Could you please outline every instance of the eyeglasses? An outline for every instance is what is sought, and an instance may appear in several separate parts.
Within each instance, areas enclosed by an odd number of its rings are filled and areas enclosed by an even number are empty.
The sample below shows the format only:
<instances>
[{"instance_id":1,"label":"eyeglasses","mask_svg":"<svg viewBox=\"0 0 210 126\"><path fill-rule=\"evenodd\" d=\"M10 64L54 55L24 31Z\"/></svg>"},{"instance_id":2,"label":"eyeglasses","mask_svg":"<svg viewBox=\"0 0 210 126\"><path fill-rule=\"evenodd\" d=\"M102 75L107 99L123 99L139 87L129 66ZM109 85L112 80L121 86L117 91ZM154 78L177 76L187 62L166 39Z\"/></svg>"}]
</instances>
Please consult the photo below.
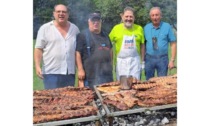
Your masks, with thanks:
<instances>
[{"instance_id":1,"label":"eyeglasses","mask_svg":"<svg viewBox=\"0 0 210 126\"><path fill-rule=\"evenodd\" d=\"M68 12L66 11L62 11L58 10L60 11L54 11L57 13L61 13L66 14Z\"/></svg>"},{"instance_id":2,"label":"eyeglasses","mask_svg":"<svg viewBox=\"0 0 210 126\"><path fill-rule=\"evenodd\" d=\"M158 37L152 37L153 49L153 50L157 50L158 49L157 38Z\"/></svg>"}]
</instances>

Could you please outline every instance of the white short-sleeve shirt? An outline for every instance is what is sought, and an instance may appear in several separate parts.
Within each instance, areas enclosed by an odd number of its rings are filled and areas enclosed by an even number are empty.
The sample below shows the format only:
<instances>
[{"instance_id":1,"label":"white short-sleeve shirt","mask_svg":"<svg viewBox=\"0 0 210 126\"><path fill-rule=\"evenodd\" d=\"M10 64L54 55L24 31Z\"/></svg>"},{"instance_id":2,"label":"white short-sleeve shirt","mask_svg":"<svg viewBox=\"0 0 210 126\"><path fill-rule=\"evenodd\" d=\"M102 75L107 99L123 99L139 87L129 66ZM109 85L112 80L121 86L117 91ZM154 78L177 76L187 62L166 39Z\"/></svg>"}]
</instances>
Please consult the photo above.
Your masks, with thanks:
<instances>
[{"instance_id":1,"label":"white short-sleeve shirt","mask_svg":"<svg viewBox=\"0 0 210 126\"><path fill-rule=\"evenodd\" d=\"M74 24L70 22L70 27L68 32L65 38L64 38L58 30L53 23L53 21L51 21L41 26L38 32L37 38L36 41L35 48L39 48L43 49L42 68L43 75L44 74L66 74L68 69L68 74L75 74L75 57L76 39L76 35L80 32L77 26Z\"/></svg>"}]
</instances>

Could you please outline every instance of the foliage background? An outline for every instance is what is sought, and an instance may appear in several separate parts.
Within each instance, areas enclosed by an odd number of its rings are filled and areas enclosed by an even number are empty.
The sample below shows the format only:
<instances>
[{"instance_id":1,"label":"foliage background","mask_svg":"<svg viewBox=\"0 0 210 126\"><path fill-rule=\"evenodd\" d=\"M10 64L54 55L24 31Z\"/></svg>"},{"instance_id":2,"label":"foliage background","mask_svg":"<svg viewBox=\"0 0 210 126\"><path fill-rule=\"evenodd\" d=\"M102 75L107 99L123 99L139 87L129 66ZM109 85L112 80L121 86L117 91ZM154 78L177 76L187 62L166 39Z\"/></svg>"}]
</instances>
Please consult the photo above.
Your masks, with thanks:
<instances>
[{"instance_id":1,"label":"foliage background","mask_svg":"<svg viewBox=\"0 0 210 126\"><path fill-rule=\"evenodd\" d=\"M88 14L96 10L97 10L101 11L103 20L103 28L106 32L110 32L112 27L121 21L120 13L122 13L124 8L127 6L132 6L135 10L135 23L140 25L143 27L147 23L150 21L149 18L149 9L154 6L158 6L161 8L163 15L163 21L169 22L175 29L176 31L177 17L177 0L34 0L33 3L33 36L35 40L36 36L36 35L39 28L42 24L52 20L53 18L52 13L55 5L59 3L61 3L67 5L70 9L70 16L69 20L78 26L80 30L82 30L87 27L87 20Z\"/></svg>"}]
</instances>

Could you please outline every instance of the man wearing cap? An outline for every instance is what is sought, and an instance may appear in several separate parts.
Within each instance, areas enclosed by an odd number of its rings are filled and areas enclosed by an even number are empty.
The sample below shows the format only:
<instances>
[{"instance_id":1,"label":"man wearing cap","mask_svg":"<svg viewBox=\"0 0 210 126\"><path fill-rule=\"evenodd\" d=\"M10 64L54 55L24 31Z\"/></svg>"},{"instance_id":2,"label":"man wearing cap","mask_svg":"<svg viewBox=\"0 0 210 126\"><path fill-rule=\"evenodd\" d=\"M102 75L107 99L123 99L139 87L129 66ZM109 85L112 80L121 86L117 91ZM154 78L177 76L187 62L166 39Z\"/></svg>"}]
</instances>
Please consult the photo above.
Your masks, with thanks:
<instances>
[{"instance_id":1,"label":"man wearing cap","mask_svg":"<svg viewBox=\"0 0 210 126\"><path fill-rule=\"evenodd\" d=\"M135 20L134 13L134 9L130 7L126 7L123 12L121 16L122 20L122 23L115 25L113 29L111 31L109 35L110 39L113 44L115 44L116 50L115 49L116 58L115 63L116 61L116 70L117 80L120 80L120 76L124 75L128 76L132 76L139 80L141 71L144 65L144 54L145 50L144 41L144 36L143 29L140 25L134 24L134 18Z\"/></svg>"},{"instance_id":2,"label":"man wearing cap","mask_svg":"<svg viewBox=\"0 0 210 126\"><path fill-rule=\"evenodd\" d=\"M89 87L93 89L94 85L98 85L104 83L111 82L113 81L112 68L112 45L109 39L108 35L103 32L101 28L102 26L102 21L100 12L94 12L89 15L88 20L88 24L89 28L83 31L77 36L76 55L76 61L78 69L78 76L79 82L85 82L83 83L79 83L79 87L89 86Z\"/></svg>"}]
</instances>

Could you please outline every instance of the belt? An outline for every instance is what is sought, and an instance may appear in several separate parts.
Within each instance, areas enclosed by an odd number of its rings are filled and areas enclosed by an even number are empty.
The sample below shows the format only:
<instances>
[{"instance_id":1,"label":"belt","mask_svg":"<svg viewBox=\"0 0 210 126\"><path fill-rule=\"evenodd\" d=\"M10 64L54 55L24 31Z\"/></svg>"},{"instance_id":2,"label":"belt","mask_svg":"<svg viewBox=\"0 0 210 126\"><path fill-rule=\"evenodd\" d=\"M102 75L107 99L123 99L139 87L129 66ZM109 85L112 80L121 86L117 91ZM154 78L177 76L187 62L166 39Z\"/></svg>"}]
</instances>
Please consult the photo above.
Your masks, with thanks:
<instances>
[{"instance_id":1,"label":"belt","mask_svg":"<svg viewBox=\"0 0 210 126\"><path fill-rule=\"evenodd\" d=\"M160 58L168 56L168 54L158 55L154 55L146 54L147 57L154 58Z\"/></svg>"}]
</instances>

